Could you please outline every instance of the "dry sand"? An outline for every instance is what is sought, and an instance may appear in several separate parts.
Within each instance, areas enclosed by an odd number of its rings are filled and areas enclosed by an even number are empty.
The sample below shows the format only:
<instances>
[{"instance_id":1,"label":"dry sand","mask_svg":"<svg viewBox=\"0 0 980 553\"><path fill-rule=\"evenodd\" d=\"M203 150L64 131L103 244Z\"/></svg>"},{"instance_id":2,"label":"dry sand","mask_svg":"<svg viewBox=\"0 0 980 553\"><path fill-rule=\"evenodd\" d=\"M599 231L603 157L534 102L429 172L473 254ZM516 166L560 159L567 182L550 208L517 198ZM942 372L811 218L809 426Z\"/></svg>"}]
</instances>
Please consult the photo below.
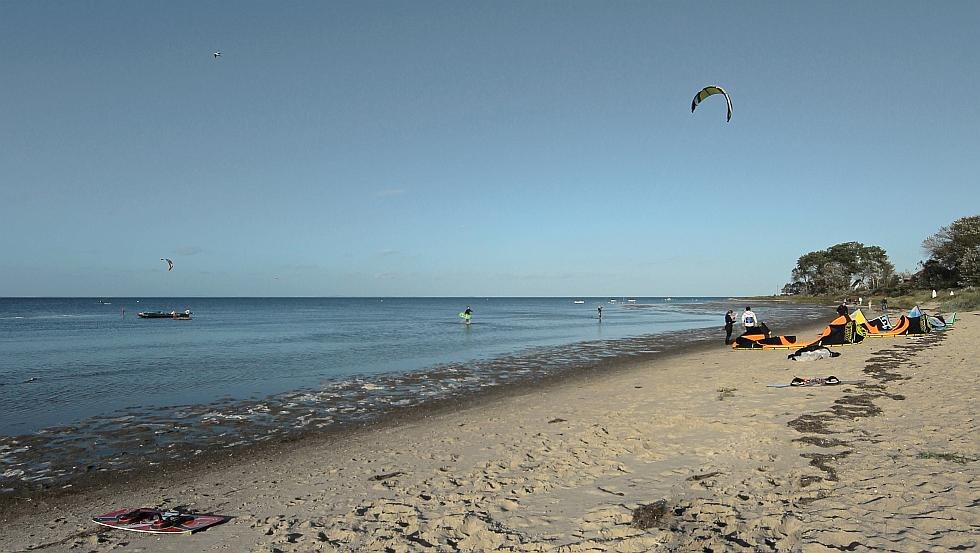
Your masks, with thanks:
<instances>
[{"instance_id":1,"label":"dry sand","mask_svg":"<svg viewBox=\"0 0 980 553\"><path fill-rule=\"evenodd\" d=\"M120 483L108 489L51 500L25 500L0 525L1 551L496 551L944 551L977 548L980 534L980 453L976 424L977 360L980 355L980 313L962 314L953 331L917 338L873 339L840 349L841 357L805 363L788 362L785 351L733 351L721 346L514 395L453 412L362 432L339 441L285 445L216 469L195 471L155 485ZM97 528L88 518L118 506L178 506L236 516L231 522L191 536L148 536ZM767 388L766 384L828 374L865 384L802 388Z\"/></svg>"}]
</instances>

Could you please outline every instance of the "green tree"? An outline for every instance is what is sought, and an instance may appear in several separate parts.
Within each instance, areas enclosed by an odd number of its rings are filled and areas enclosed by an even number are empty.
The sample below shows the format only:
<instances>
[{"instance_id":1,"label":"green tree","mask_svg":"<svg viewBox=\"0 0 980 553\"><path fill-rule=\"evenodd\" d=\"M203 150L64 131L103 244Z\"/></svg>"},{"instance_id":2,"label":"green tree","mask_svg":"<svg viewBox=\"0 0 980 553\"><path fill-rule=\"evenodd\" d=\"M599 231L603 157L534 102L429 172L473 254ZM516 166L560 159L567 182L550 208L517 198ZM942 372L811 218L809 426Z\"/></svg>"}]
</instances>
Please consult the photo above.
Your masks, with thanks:
<instances>
[{"instance_id":1,"label":"green tree","mask_svg":"<svg viewBox=\"0 0 980 553\"><path fill-rule=\"evenodd\" d=\"M980 215L957 219L950 226L942 227L937 233L923 240L923 249L931 256L922 265L922 270L916 275L918 280L932 287L946 287L955 285L966 286L980 286L980 270L978 257L980 246Z\"/></svg>"},{"instance_id":2,"label":"green tree","mask_svg":"<svg viewBox=\"0 0 980 553\"><path fill-rule=\"evenodd\" d=\"M847 242L832 246L824 250L807 253L800 257L792 273L792 282L784 286L784 291L803 293L814 295L844 293L851 290L876 290L893 279L895 270L884 249L877 246L866 246L858 242Z\"/></svg>"},{"instance_id":3,"label":"green tree","mask_svg":"<svg viewBox=\"0 0 980 553\"><path fill-rule=\"evenodd\" d=\"M963 258L958 266L960 271L960 283L965 286L980 286L980 246L975 246L965 252Z\"/></svg>"}]
</instances>

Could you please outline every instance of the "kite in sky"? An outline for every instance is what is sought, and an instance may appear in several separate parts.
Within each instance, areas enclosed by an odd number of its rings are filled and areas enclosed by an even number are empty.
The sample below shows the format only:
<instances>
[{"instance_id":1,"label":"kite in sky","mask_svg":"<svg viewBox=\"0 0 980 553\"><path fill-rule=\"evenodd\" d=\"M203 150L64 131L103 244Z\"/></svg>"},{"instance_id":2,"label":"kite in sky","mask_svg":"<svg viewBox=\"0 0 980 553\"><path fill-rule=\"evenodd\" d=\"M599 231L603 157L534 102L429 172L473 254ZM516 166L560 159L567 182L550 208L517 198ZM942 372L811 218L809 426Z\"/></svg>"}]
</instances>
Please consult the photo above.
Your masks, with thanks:
<instances>
[{"instance_id":1,"label":"kite in sky","mask_svg":"<svg viewBox=\"0 0 980 553\"><path fill-rule=\"evenodd\" d=\"M730 121L732 117L732 102L727 92L720 87L712 85L704 88L696 94L692 102L691 109L692 113L701 102L710 96L717 94L723 94L727 102L727 121Z\"/></svg>"},{"instance_id":2,"label":"kite in sky","mask_svg":"<svg viewBox=\"0 0 980 553\"><path fill-rule=\"evenodd\" d=\"M159 260L164 261L166 261L168 264L168 271L172 271L174 265L172 261L173 260L171 260L167 258L162 258Z\"/></svg>"},{"instance_id":3,"label":"kite in sky","mask_svg":"<svg viewBox=\"0 0 980 553\"><path fill-rule=\"evenodd\" d=\"M213 55L214 59L216 59L221 56L222 56L222 53L220 52L215 52L211 55Z\"/></svg>"}]
</instances>

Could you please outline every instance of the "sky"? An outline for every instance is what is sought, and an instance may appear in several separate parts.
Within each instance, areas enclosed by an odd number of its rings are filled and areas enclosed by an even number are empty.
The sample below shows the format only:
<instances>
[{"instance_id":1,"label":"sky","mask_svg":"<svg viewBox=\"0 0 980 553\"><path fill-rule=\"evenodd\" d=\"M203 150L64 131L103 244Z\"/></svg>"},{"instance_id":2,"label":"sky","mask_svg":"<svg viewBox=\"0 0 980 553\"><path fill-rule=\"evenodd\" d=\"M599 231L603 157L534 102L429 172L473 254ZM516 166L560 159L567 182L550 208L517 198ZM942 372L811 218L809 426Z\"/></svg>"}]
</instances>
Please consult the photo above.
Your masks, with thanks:
<instances>
[{"instance_id":1,"label":"sky","mask_svg":"<svg viewBox=\"0 0 980 553\"><path fill-rule=\"evenodd\" d=\"M980 49L975 47L980 7L978 2L486 2L176 2L5 1L0 10L0 296L718 296L774 293L786 283L799 255L850 240L883 247L898 270L911 271L925 256L921 241L960 217L980 214L980 101ZM689 103L700 87L722 85L732 97L735 116L726 124L724 98L710 97L692 115Z\"/></svg>"}]
</instances>

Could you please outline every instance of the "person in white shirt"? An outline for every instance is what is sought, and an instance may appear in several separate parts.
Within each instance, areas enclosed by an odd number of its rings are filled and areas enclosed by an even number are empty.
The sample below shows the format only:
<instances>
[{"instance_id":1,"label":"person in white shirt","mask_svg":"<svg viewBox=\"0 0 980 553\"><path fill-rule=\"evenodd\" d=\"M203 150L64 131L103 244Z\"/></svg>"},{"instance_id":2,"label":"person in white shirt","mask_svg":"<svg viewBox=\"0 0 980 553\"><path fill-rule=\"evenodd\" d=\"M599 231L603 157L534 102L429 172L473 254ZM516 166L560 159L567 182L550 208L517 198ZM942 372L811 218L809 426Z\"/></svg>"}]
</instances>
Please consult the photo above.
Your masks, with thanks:
<instances>
[{"instance_id":1,"label":"person in white shirt","mask_svg":"<svg viewBox=\"0 0 980 553\"><path fill-rule=\"evenodd\" d=\"M745 328L747 333L751 329L759 326L759 322L756 315L748 305L745 309L741 316L741 322Z\"/></svg>"}]
</instances>

